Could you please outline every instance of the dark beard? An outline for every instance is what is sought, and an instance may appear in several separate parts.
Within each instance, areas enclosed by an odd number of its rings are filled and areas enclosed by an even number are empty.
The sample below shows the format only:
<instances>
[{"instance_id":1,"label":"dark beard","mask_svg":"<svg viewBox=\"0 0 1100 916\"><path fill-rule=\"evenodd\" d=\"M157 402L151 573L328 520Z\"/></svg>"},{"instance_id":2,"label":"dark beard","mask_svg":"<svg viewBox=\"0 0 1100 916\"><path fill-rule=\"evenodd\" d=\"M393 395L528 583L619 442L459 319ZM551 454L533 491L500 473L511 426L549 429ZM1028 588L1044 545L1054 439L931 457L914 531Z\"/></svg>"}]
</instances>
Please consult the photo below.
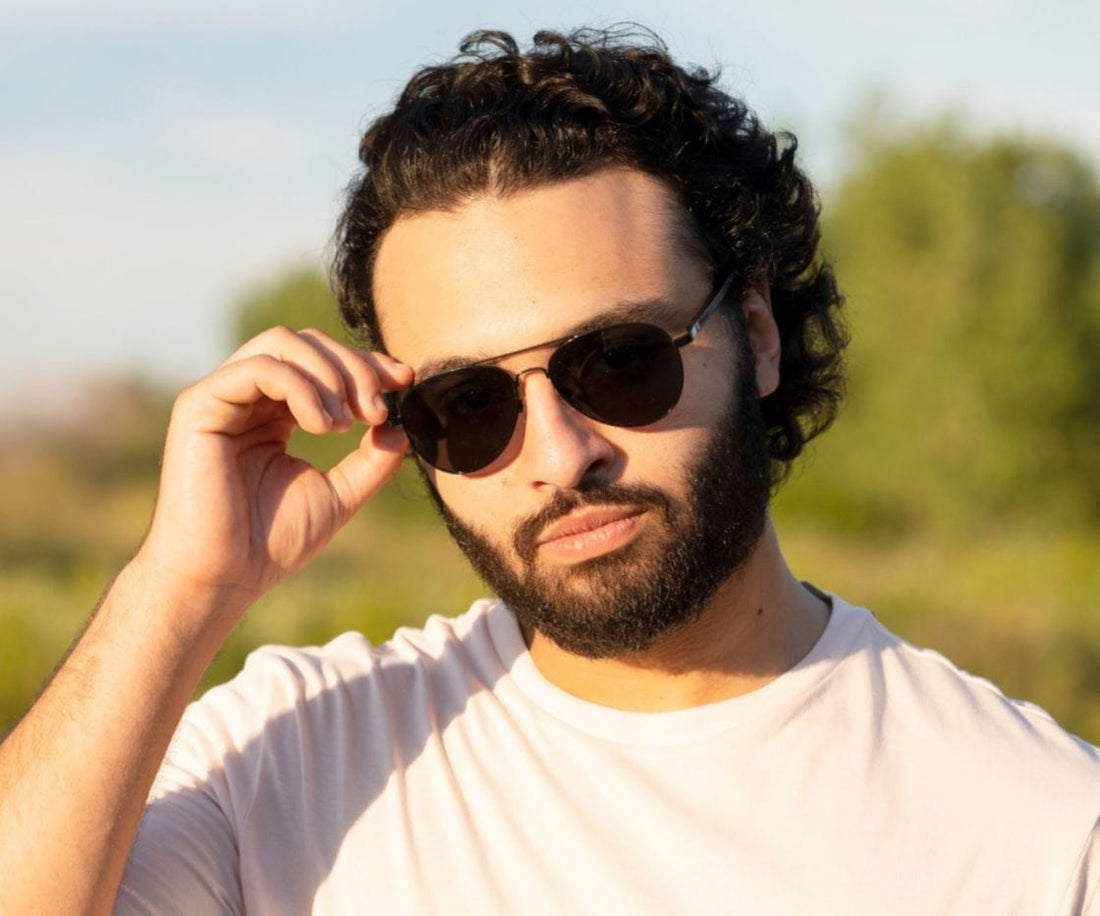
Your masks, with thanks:
<instances>
[{"instance_id":1,"label":"dark beard","mask_svg":"<svg viewBox=\"0 0 1100 916\"><path fill-rule=\"evenodd\" d=\"M689 499L680 503L654 487L581 482L575 490L559 491L543 509L515 526L511 539L522 570L518 573L488 538L452 514L428 480L429 490L449 530L480 576L512 611L525 631L536 630L567 652L589 658L603 658L647 651L659 640L696 619L719 586L746 562L764 532L770 488L770 457L752 367L752 354L742 345L740 381L734 402L709 442L688 468ZM537 536L549 523L584 505L626 504L650 511L656 522L623 548L549 574L541 574L534 569Z\"/></svg>"}]
</instances>

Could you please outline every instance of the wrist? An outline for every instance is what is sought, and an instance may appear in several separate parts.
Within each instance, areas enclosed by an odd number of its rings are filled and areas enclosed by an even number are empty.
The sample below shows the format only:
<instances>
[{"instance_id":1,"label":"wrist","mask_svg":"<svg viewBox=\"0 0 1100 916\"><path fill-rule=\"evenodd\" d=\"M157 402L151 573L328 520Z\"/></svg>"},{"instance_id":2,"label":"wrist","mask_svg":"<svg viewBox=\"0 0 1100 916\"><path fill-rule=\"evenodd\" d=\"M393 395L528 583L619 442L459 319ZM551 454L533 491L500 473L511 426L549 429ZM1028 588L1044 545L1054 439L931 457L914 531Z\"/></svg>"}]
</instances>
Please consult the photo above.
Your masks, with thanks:
<instances>
[{"instance_id":1,"label":"wrist","mask_svg":"<svg viewBox=\"0 0 1100 916\"><path fill-rule=\"evenodd\" d=\"M112 602L122 604L141 617L145 624L168 634L189 651L207 645L210 660L258 596L254 590L235 583L211 582L185 573L144 545L119 573L107 594Z\"/></svg>"}]
</instances>

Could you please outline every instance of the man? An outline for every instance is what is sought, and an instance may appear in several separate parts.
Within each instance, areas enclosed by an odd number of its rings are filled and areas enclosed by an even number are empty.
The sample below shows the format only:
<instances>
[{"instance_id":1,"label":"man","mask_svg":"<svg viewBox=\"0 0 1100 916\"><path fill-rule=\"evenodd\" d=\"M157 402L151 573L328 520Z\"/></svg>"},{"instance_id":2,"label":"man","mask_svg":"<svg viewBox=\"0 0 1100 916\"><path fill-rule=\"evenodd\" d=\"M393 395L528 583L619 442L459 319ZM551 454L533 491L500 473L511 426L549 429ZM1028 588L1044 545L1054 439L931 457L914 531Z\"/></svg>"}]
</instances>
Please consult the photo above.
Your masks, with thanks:
<instances>
[{"instance_id":1,"label":"man","mask_svg":"<svg viewBox=\"0 0 1100 916\"><path fill-rule=\"evenodd\" d=\"M836 406L843 339L832 272L816 258L817 221L812 191L786 148L704 75L684 72L658 47L588 33L540 36L525 55L503 34L478 35L457 62L418 73L390 113L368 130L340 232L335 274L345 317L378 348L359 352L313 331L269 330L179 397L168 432L158 504L146 541L109 590L85 634L0 756L4 891L17 912L171 912L834 913L1083 913L1097 906L1100 760L1041 713L888 634L870 615L793 578L766 510L770 491L806 441L828 424ZM254 654L240 676L183 712L205 666L254 598L304 565L396 469L409 442L450 530L499 597L375 648L350 633L319 649L268 648ZM361 447L326 475L284 454L290 431L346 429L356 417L370 425Z\"/></svg>"}]
</instances>

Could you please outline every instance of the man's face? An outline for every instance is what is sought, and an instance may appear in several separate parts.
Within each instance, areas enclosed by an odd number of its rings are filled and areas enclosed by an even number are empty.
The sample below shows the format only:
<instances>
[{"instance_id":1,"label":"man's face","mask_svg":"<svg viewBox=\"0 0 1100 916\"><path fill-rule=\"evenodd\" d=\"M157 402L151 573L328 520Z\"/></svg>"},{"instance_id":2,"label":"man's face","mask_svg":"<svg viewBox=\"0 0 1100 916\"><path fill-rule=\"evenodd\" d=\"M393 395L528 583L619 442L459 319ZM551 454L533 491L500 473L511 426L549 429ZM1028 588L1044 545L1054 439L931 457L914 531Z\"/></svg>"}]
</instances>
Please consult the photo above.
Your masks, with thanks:
<instances>
[{"instance_id":1,"label":"man's face","mask_svg":"<svg viewBox=\"0 0 1100 916\"><path fill-rule=\"evenodd\" d=\"M528 628L537 630L570 652L595 657L640 651L697 614L718 585L749 556L764 526L768 488L768 459L758 411L751 353L742 353L725 319L715 317L681 353L685 366L684 392L671 414L644 428L611 427L582 416L560 399L546 375L532 372L521 379L524 408L513 440L499 458L481 472L462 476L426 470L452 532L482 575ZM403 218L387 234L378 253L374 283L380 323L390 352L426 378L442 363L478 360L564 337L577 329L624 320L623 312L679 335L711 293L716 280L686 245L676 199L660 181L633 171L608 170L587 177L502 197L481 196L449 212L435 211ZM553 348L544 347L499 362L513 373L545 365Z\"/></svg>"}]
</instances>

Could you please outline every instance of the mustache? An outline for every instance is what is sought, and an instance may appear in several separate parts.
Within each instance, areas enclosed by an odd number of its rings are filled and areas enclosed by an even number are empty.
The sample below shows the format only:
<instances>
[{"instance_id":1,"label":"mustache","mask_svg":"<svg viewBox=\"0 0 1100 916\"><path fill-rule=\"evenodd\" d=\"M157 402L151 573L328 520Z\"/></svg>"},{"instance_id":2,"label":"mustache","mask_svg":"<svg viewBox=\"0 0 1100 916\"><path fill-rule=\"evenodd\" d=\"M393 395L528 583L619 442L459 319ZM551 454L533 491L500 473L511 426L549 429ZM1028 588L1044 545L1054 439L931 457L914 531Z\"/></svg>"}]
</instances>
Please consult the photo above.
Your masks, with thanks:
<instances>
[{"instance_id":1,"label":"mustache","mask_svg":"<svg viewBox=\"0 0 1100 916\"><path fill-rule=\"evenodd\" d=\"M578 509L590 506L627 505L644 509L654 509L669 517L672 510L672 501L663 491L655 487L637 484L627 485L594 484L578 489L556 492L549 502L538 511L519 521L513 526L512 535L513 546L518 556L526 563L531 564L536 557L539 534L550 524Z\"/></svg>"}]
</instances>

